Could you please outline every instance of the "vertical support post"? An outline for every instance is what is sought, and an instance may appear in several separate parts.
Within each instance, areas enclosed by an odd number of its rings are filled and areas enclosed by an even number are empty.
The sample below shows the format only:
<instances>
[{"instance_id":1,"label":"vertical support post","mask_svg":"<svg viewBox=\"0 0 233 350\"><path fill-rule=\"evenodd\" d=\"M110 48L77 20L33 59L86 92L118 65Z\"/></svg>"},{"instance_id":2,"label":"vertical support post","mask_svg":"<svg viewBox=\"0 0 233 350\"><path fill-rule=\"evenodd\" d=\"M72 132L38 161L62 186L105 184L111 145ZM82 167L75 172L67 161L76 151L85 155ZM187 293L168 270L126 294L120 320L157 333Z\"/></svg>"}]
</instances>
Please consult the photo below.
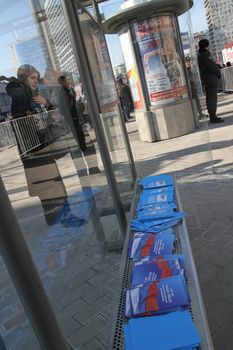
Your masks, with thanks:
<instances>
[{"instance_id":1,"label":"vertical support post","mask_svg":"<svg viewBox=\"0 0 233 350\"><path fill-rule=\"evenodd\" d=\"M194 100L193 102L191 87L187 71L185 65L185 58L182 46L182 41L178 19L176 15L174 15L176 27L176 31L178 39L179 45L179 49L182 60L184 72L185 74L186 82L188 89L189 96L192 108L192 112L195 125L198 129L199 125L199 121L195 119L195 113Z\"/></svg>"},{"instance_id":2,"label":"vertical support post","mask_svg":"<svg viewBox=\"0 0 233 350\"><path fill-rule=\"evenodd\" d=\"M6 266L32 325L42 349L47 350L66 350L66 346L57 322L50 305L45 291L25 241L14 213L2 180L0 176L0 191L1 195L0 202L0 210L1 214L0 221L0 251Z\"/></svg>"},{"instance_id":3,"label":"vertical support post","mask_svg":"<svg viewBox=\"0 0 233 350\"><path fill-rule=\"evenodd\" d=\"M129 138L127 133L127 129L125 124L121 109L120 108L118 104L118 112L120 116L120 126L122 133L122 135L124 142L126 146L126 152L129 159L131 172L134 182L134 184L137 179L137 172L136 172L134 160L130 144Z\"/></svg>"},{"instance_id":4,"label":"vertical support post","mask_svg":"<svg viewBox=\"0 0 233 350\"><path fill-rule=\"evenodd\" d=\"M118 103L118 111L120 118L120 127L122 132L122 136L126 149L126 151L130 164L131 173L133 178L134 184L137 178L137 173L136 171L134 159L131 147L127 130L124 119L122 113L121 109ZM106 47L107 47L107 42L105 36L104 38ZM114 80L114 74L112 69L112 72L113 78ZM110 61L109 51L108 53L109 61ZM96 4L96 0L92 0L95 2ZM96 5L98 6L97 3ZM110 67L112 68L112 66Z\"/></svg>"},{"instance_id":5,"label":"vertical support post","mask_svg":"<svg viewBox=\"0 0 233 350\"><path fill-rule=\"evenodd\" d=\"M70 39L72 45L73 53L77 63L80 75L88 101L88 105L92 122L96 135L97 141L99 146L100 152L111 193L113 202L116 210L116 214L118 218L119 225L122 235L124 235L126 231L127 223L121 199L116 180L110 156L100 120L99 108L95 90L89 64L79 22L76 5L74 0L67 1L65 0L61 0L61 3L63 10Z\"/></svg>"},{"instance_id":6,"label":"vertical support post","mask_svg":"<svg viewBox=\"0 0 233 350\"><path fill-rule=\"evenodd\" d=\"M94 12L95 17L98 23L101 24L102 22L101 14L100 14L98 5L95 0L92 0L92 4Z\"/></svg>"}]
</instances>

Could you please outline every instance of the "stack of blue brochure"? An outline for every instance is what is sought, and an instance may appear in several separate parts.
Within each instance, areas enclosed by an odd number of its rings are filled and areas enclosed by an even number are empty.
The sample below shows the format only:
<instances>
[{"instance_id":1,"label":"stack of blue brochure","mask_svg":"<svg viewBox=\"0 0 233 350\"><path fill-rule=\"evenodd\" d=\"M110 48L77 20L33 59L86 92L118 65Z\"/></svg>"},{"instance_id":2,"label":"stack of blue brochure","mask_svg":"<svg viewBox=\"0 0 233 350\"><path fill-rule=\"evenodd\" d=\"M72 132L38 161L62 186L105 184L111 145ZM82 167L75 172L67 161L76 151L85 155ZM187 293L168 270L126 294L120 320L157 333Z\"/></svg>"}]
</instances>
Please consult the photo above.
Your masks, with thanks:
<instances>
[{"instance_id":1,"label":"stack of blue brochure","mask_svg":"<svg viewBox=\"0 0 233 350\"><path fill-rule=\"evenodd\" d=\"M138 205L137 209L143 208L149 205L159 205L169 203L173 203L174 201L174 190L172 186L168 186L170 187L165 187L153 189L147 189L142 191L141 196Z\"/></svg>"},{"instance_id":2,"label":"stack of blue brochure","mask_svg":"<svg viewBox=\"0 0 233 350\"><path fill-rule=\"evenodd\" d=\"M172 229L170 228L155 234L151 233L137 232L132 234L132 238L129 244L129 257L135 259L142 258L148 256L155 256L166 255L172 254L174 248L174 244L175 236Z\"/></svg>"},{"instance_id":3,"label":"stack of blue brochure","mask_svg":"<svg viewBox=\"0 0 233 350\"><path fill-rule=\"evenodd\" d=\"M136 319L130 319L128 323L124 327L125 340L126 350L156 350L154 349L163 350L195 350L200 344L200 338L190 315L189 311L178 311L169 314L158 316L138 318Z\"/></svg>"},{"instance_id":4,"label":"stack of blue brochure","mask_svg":"<svg viewBox=\"0 0 233 350\"><path fill-rule=\"evenodd\" d=\"M150 283L143 284L133 288L127 290L126 293L125 312L125 316L129 318L131 317L146 316L164 314L169 312L178 310L187 309L190 301L189 295L184 277L181 275L178 275L166 278Z\"/></svg>"},{"instance_id":5,"label":"stack of blue brochure","mask_svg":"<svg viewBox=\"0 0 233 350\"><path fill-rule=\"evenodd\" d=\"M140 181L143 188L137 207L137 218L132 220L131 225L132 230L136 231L151 232L156 233L166 228L171 227L177 225L181 221L184 216L184 212L177 211L177 207L175 201L175 195L174 191L173 180L171 176L165 174L157 176L146 177Z\"/></svg>"},{"instance_id":6,"label":"stack of blue brochure","mask_svg":"<svg viewBox=\"0 0 233 350\"><path fill-rule=\"evenodd\" d=\"M188 310L190 302L190 298L186 283L185 258L184 254L174 254L176 237L175 232L175 226L181 222L185 214L178 210L176 203L173 178L166 174L142 178L140 183L143 189L137 207L137 217L131 221L131 233L128 248L128 257L133 260L133 267L131 277L131 287L126 290L124 315L129 320L124 329L126 348L128 350L150 349L169 350L194 350L199 346L200 340Z\"/></svg>"},{"instance_id":7,"label":"stack of blue brochure","mask_svg":"<svg viewBox=\"0 0 233 350\"><path fill-rule=\"evenodd\" d=\"M161 175L150 176L144 177L140 182L140 183L144 189L158 188L170 186L173 186L174 184L173 178L170 175L166 174L159 174Z\"/></svg>"},{"instance_id":8,"label":"stack of blue brochure","mask_svg":"<svg viewBox=\"0 0 233 350\"><path fill-rule=\"evenodd\" d=\"M184 259L182 255L164 255L166 256L161 256L157 258L147 257L143 259L139 260L135 262L131 278L131 286L134 287L141 284L149 283L154 282L161 279L166 278L177 275L185 275L184 266Z\"/></svg>"}]
</instances>

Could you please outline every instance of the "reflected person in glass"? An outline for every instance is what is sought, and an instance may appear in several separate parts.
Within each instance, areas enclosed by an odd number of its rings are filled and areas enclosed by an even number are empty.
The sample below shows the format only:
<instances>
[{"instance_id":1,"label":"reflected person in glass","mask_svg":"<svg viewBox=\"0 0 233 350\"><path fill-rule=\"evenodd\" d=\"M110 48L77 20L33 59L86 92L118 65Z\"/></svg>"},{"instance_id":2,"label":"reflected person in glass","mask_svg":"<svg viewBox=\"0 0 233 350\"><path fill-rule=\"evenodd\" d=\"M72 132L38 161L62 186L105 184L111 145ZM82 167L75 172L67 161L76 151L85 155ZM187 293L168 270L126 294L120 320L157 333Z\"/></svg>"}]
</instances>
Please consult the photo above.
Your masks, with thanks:
<instances>
[{"instance_id":1,"label":"reflected person in glass","mask_svg":"<svg viewBox=\"0 0 233 350\"><path fill-rule=\"evenodd\" d=\"M17 73L17 79L12 79L9 83L6 88L8 95L12 98L11 111L13 118L21 117L39 112L44 107L48 110L53 108L52 104L42 96L38 92L38 85L40 74L38 70L34 67L28 64L26 64L19 67Z\"/></svg>"},{"instance_id":2,"label":"reflected person in glass","mask_svg":"<svg viewBox=\"0 0 233 350\"><path fill-rule=\"evenodd\" d=\"M116 86L118 94L123 112L124 118L126 123L131 117L130 113L132 108L131 102L132 100L130 89L128 85L123 82L123 79L121 75L118 75L116 78Z\"/></svg>"},{"instance_id":3,"label":"reflected person in glass","mask_svg":"<svg viewBox=\"0 0 233 350\"><path fill-rule=\"evenodd\" d=\"M192 96L192 100L193 98L195 100L198 112L198 117L199 119L207 117L203 114L201 104L198 96L197 91L195 84L195 82L192 71L191 66L191 60L189 56L186 56L185 59L185 63L187 71L190 84L191 92Z\"/></svg>"},{"instance_id":4,"label":"reflected person in glass","mask_svg":"<svg viewBox=\"0 0 233 350\"><path fill-rule=\"evenodd\" d=\"M16 137L19 151L24 169L28 187L29 195L33 197L39 197L43 208L47 224L51 225L58 222L64 227L77 226L84 223L72 214L67 198L66 190L56 162L57 154L54 153L53 148L58 154L59 148L55 148L56 139L53 139L52 134L49 140L50 147L47 142L42 144L41 139L45 135L46 137L47 130L41 134L34 119L38 116L43 122L43 114L44 110L53 109L53 105L46 99L38 93L38 86L40 74L36 68L28 64L19 67L17 74L17 78L9 78L10 81L6 88L7 92L12 99L11 107L11 111L13 119L12 123ZM60 152L62 156L67 152L61 148ZM46 129L48 124L44 123Z\"/></svg>"},{"instance_id":5,"label":"reflected person in glass","mask_svg":"<svg viewBox=\"0 0 233 350\"><path fill-rule=\"evenodd\" d=\"M77 107L76 97L76 93L72 86L71 87L71 82L68 76L66 75L62 75L58 77L58 82L61 86L62 87L58 103L59 103L59 107L60 113L67 118L68 121L70 116L71 116L74 126L81 151L83 152L87 149L86 144L84 132L82 127L80 123L80 119L81 117L80 112Z\"/></svg>"},{"instance_id":6,"label":"reflected person in glass","mask_svg":"<svg viewBox=\"0 0 233 350\"><path fill-rule=\"evenodd\" d=\"M46 99L38 93L38 85L40 74L36 68L28 64L24 64L17 69L17 78L9 78L10 81L6 87L7 94L12 98L11 107L11 114L14 120L18 120L13 123L13 128L16 138L20 155L21 157L33 146L35 141L33 138L32 131L36 130L37 137L39 138L38 144L44 144L46 139L46 130L38 127L36 124L36 119L32 118L21 118L23 117L35 114L41 112L45 109L48 110L53 109L53 105Z\"/></svg>"}]
</instances>

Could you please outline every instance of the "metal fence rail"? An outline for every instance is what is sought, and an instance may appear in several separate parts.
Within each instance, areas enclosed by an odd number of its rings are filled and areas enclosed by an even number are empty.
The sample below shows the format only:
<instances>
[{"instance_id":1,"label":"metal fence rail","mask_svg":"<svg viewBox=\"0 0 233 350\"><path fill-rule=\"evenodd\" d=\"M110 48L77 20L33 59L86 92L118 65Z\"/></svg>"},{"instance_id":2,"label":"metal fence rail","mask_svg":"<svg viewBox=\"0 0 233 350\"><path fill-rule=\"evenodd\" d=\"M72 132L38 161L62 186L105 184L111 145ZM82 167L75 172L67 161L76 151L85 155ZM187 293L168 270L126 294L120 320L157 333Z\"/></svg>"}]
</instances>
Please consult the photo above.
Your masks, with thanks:
<instances>
[{"instance_id":1,"label":"metal fence rail","mask_svg":"<svg viewBox=\"0 0 233 350\"><path fill-rule=\"evenodd\" d=\"M8 147L12 146L16 144L16 141L14 133L12 129L11 123L8 121L6 122L4 122L0 123L0 147Z\"/></svg>"},{"instance_id":2,"label":"metal fence rail","mask_svg":"<svg viewBox=\"0 0 233 350\"><path fill-rule=\"evenodd\" d=\"M228 67L221 69L221 75L223 91L233 91L233 67Z\"/></svg>"},{"instance_id":3,"label":"metal fence rail","mask_svg":"<svg viewBox=\"0 0 233 350\"><path fill-rule=\"evenodd\" d=\"M51 142L53 139L61 134L61 131L64 132L64 128L61 127L61 117L58 110L54 110L46 112L18 118L1 123L0 124L0 147L9 147L14 145L18 145L18 150L20 155L24 155L28 152L42 145L45 145Z\"/></svg>"}]
</instances>

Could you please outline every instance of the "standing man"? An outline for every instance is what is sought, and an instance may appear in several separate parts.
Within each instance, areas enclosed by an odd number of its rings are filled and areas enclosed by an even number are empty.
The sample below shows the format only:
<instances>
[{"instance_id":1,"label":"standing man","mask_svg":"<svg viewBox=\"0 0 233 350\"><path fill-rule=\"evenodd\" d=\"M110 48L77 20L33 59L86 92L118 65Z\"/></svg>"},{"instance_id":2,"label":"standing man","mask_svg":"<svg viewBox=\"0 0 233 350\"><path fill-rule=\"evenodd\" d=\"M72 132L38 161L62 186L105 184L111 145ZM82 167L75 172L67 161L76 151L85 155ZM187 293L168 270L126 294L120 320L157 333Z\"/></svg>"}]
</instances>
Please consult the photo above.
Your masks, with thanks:
<instances>
[{"instance_id":1,"label":"standing man","mask_svg":"<svg viewBox=\"0 0 233 350\"><path fill-rule=\"evenodd\" d=\"M198 59L198 63L200 71L201 78L205 88L206 96L206 103L211 123L219 123L224 122L224 120L216 116L217 105L218 80L221 76L220 71L216 63L212 59L211 55L208 49L209 45L209 41L207 39L203 39L199 41Z\"/></svg>"},{"instance_id":2,"label":"standing man","mask_svg":"<svg viewBox=\"0 0 233 350\"><path fill-rule=\"evenodd\" d=\"M76 99L76 93L74 89L72 87L69 78L65 75L63 75L58 78L58 82L62 87L62 89L59 101L59 107L60 111L63 116L68 117L67 119L69 120L69 116L71 116L75 129L79 145L82 152L86 151L86 145L84 132L80 123L80 111L78 111Z\"/></svg>"},{"instance_id":3,"label":"standing man","mask_svg":"<svg viewBox=\"0 0 233 350\"><path fill-rule=\"evenodd\" d=\"M116 84L118 95L120 99L121 106L123 111L124 118L126 122L131 118L130 114L131 108L131 99L132 101L130 89L128 85L124 83L122 77L120 76L119 75L116 79Z\"/></svg>"},{"instance_id":4,"label":"standing man","mask_svg":"<svg viewBox=\"0 0 233 350\"><path fill-rule=\"evenodd\" d=\"M185 59L185 63L189 79L191 90L192 98L195 100L197 108L198 114L199 119L206 117L205 116L202 111L201 103L200 102L197 91L195 84L195 82L191 68L191 61L189 56L186 56Z\"/></svg>"}]
</instances>

